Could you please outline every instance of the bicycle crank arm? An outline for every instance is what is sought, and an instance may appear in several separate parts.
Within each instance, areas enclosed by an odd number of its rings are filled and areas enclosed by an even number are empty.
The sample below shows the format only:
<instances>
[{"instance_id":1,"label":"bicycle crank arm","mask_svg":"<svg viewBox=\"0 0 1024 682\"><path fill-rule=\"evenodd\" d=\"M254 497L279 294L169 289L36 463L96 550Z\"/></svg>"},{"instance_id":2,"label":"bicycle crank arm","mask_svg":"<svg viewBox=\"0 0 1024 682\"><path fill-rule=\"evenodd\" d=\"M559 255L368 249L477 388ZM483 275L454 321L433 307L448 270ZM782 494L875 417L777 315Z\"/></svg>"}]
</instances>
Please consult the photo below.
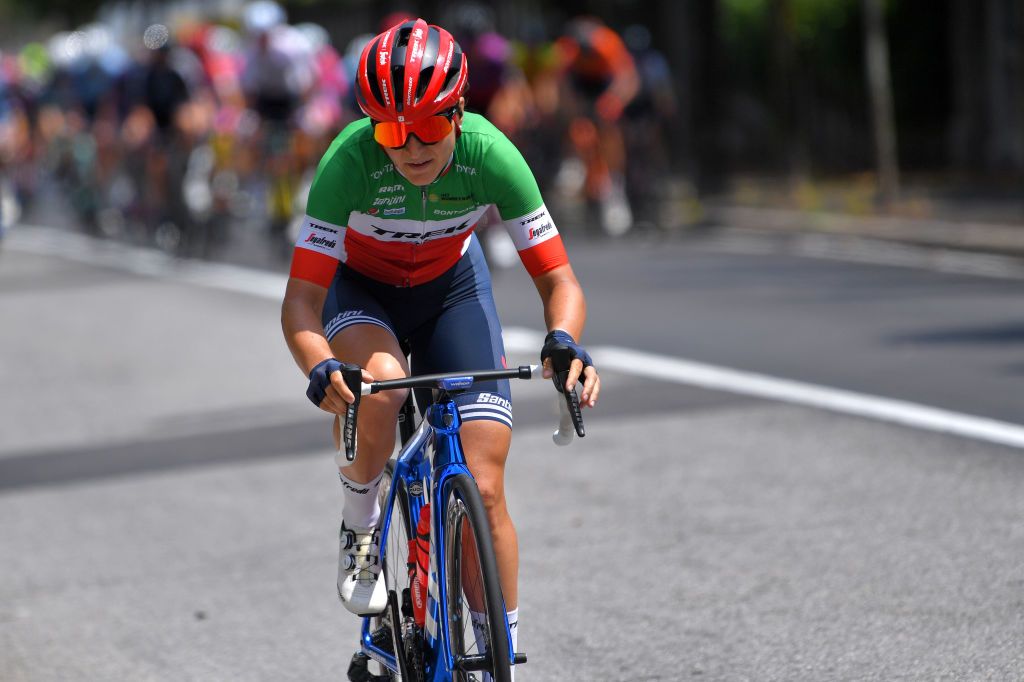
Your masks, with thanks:
<instances>
[{"instance_id":1,"label":"bicycle crank arm","mask_svg":"<svg viewBox=\"0 0 1024 682\"><path fill-rule=\"evenodd\" d=\"M483 671L489 671L492 664L490 654L482 654L457 657L454 662L454 667L458 670L466 672ZM514 659L514 664L524 664L528 661L525 653L516 653Z\"/></svg>"}]
</instances>

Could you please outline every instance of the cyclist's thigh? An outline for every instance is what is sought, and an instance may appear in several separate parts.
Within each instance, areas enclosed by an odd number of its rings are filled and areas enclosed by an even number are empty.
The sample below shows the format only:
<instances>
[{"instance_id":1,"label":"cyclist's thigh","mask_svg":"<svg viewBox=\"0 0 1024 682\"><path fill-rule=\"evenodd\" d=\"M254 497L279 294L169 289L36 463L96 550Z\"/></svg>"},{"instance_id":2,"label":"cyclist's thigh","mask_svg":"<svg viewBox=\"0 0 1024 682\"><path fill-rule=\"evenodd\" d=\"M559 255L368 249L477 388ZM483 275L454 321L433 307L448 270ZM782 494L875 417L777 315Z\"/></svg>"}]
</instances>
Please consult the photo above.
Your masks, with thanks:
<instances>
[{"instance_id":1,"label":"cyclist's thigh","mask_svg":"<svg viewBox=\"0 0 1024 682\"><path fill-rule=\"evenodd\" d=\"M478 240L473 235L468 251L452 271L440 310L430 324L424 325L411 337L414 373L428 373L503 368L506 364L500 324L491 289L491 281ZM455 397L464 421L483 419L499 422L512 428L511 396L509 381L503 380L476 383L471 391Z\"/></svg>"},{"instance_id":2,"label":"cyclist's thigh","mask_svg":"<svg viewBox=\"0 0 1024 682\"><path fill-rule=\"evenodd\" d=\"M390 316L372 290L372 284L363 279L339 273L329 289L322 313L322 320L326 336L336 357L343 361L356 363L370 371L377 380L403 377L408 374L407 364L397 339Z\"/></svg>"}]
</instances>

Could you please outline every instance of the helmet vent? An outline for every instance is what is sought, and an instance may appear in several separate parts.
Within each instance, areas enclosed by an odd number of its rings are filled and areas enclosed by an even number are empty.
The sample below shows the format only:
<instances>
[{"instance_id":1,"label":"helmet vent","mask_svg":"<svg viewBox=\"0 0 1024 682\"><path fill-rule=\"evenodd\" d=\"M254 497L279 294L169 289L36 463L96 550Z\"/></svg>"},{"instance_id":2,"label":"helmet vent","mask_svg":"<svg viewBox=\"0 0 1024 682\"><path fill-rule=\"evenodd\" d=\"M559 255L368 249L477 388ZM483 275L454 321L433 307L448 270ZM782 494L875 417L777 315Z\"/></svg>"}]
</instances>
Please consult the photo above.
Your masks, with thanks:
<instances>
[{"instance_id":1,"label":"helmet vent","mask_svg":"<svg viewBox=\"0 0 1024 682\"><path fill-rule=\"evenodd\" d=\"M371 58L367 60L365 76L372 95L378 105L383 106L385 105L384 99L377 76L375 66L376 62L374 57L379 49L380 45L380 39L378 38L371 47L369 53Z\"/></svg>"}]
</instances>

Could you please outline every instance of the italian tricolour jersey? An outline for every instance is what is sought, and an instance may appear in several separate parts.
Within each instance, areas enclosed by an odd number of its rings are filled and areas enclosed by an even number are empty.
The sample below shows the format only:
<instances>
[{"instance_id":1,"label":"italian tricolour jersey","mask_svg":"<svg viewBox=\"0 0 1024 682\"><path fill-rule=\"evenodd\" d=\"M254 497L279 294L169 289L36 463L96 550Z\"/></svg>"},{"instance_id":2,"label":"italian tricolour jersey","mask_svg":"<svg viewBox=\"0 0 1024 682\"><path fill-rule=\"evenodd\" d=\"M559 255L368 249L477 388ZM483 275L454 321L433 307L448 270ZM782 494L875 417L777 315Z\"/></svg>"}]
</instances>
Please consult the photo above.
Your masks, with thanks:
<instances>
[{"instance_id":1,"label":"italian tricolour jersey","mask_svg":"<svg viewBox=\"0 0 1024 682\"><path fill-rule=\"evenodd\" d=\"M466 250L473 229L489 207L494 204L530 275L536 276L568 262L560 236L544 204L535 179L520 152L499 130L478 114L466 113L450 165L438 179L426 187L413 186L397 171L381 147L374 140L369 118L352 123L338 135L321 161L309 193L305 220L294 250L291 275L327 287L333 279L339 261L370 278L398 286L413 286L432 280L451 268Z\"/></svg>"}]
</instances>

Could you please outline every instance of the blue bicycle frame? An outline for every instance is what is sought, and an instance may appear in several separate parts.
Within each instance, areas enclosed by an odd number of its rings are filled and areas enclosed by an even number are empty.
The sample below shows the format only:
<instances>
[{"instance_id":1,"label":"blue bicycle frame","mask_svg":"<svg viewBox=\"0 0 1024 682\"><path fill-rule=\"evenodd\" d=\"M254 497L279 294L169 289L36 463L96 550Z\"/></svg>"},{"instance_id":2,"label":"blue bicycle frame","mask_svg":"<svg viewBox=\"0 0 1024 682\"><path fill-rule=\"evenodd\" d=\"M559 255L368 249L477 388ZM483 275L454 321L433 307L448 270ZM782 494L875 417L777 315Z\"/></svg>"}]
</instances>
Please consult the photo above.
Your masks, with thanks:
<instances>
[{"instance_id":1,"label":"blue bicycle frame","mask_svg":"<svg viewBox=\"0 0 1024 682\"><path fill-rule=\"evenodd\" d=\"M447 504L450 479L461 474L470 475L459 436L462 421L455 403L445 394L444 399L431 405L418 429L402 449L395 464L393 481L402 480L408 494L410 523L414 526L427 499L431 500L431 517L430 570L424 631L426 642L424 657L426 679L435 682L449 682L456 662L448 638L448 621L446 589L448 584L444 562L438 558L446 556L445 537L442 531L448 511ZM396 655L374 644L371 634L372 618L363 619L361 636L362 650L369 657L394 672L400 672ZM383 514L380 542L382 563L387 560L385 556L396 492L400 486L392 484ZM433 462L427 455L427 447L433 444ZM514 660L514 655L509 634L509 660Z\"/></svg>"}]
</instances>

